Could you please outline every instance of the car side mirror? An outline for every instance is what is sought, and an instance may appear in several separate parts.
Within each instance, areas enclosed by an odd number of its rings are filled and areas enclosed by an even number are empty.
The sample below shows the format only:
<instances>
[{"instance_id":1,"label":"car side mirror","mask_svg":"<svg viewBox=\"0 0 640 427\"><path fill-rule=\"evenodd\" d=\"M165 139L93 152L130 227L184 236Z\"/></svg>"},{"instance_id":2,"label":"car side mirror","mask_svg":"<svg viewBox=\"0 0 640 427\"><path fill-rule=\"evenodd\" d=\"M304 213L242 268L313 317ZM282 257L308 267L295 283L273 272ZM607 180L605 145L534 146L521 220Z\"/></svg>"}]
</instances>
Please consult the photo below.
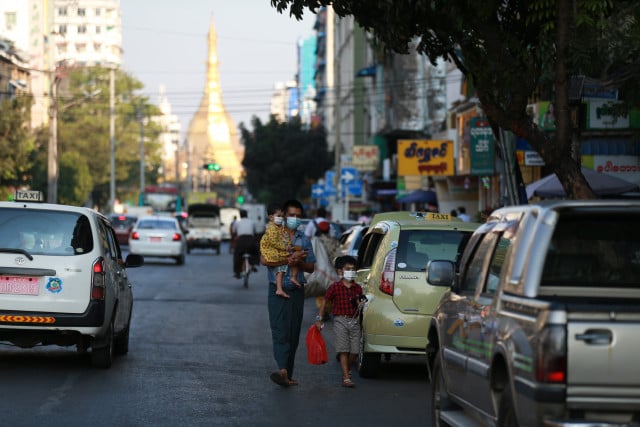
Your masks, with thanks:
<instances>
[{"instance_id":1,"label":"car side mirror","mask_svg":"<svg viewBox=\"0 0 640 427\"><path fill-rule=\"evenodd\" d=\"M431 260L427 262L426 271L426 282L433 286L439 286L452 287L455 283L455 265L453 262L446 260Z\"/></svg>"}]
</instances>

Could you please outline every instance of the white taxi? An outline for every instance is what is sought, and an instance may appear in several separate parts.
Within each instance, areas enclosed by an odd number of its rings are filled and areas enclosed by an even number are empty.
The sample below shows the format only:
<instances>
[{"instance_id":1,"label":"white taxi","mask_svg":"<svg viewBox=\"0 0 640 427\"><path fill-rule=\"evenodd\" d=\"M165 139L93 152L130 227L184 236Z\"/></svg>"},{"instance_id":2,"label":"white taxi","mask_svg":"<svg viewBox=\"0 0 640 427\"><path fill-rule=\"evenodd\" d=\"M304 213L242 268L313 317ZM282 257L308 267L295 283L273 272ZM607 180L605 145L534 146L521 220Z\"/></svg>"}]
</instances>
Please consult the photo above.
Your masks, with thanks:
<instances>
[{"instance_id":1,"label":"white taxi","mask_svg":"<svg viewBox=\"0 0 640 427\"><path fill-rule=\"evenodd\" d=\"M124 262L114 231L107 217L89 208L43 203L42 193L35 191L17 191L13 202L0 202L0 340L25 348L41 345L77 346L80 351L91 349L91 361L96 367L107 368L111 366L114 354L128 353L130 322L133 302L131 286L125 268L142 266L144 257L130 254Z\"/></svg>"}]
</instances>

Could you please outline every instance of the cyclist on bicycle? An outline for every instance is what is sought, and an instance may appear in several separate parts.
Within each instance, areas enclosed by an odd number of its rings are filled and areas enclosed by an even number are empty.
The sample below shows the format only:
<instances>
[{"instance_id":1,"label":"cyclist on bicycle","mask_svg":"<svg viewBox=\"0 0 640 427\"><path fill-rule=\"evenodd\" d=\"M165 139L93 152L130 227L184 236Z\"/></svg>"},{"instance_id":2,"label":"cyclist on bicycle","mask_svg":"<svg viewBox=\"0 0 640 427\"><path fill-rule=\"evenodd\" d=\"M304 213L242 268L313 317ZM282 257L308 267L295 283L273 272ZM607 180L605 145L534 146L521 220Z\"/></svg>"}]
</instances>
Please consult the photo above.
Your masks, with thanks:
<instances>
[{"instance_id":1,"label":"cyclist on bicycle","mask_svg":"<svg viewBox=\"0 0 640 427\"><path fill-rule=\"evenodd\" d=\"M232 225L232 233L235 233L236 237L236 244L234 252L233 263L234 277L239 278L242 267L242 262L243 254L247 253L251 256L249 260L250 262L252 271L257 271L256 265L258 264L259 260L256 239L255 225L253 221L247 217L247 210L240 210L240 219Z\"/></svg>"}]
</instances>

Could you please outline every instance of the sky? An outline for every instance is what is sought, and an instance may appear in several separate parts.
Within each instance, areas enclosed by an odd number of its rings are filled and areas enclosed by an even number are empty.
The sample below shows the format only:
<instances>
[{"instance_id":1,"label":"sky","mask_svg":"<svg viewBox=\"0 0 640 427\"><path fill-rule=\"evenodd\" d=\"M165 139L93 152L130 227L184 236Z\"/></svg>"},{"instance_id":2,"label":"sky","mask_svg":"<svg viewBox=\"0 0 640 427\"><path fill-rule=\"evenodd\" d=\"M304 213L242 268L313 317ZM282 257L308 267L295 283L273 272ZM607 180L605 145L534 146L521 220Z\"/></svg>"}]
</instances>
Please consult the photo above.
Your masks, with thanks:
<instances>
[{"instance_id":1,"label":"sky","mask_svg":"<svg viewBox=\"0 0 640 427\"><path fill-rule=\"evenodd\" d=\"M316 16L306 10L302 21L278 13L268 0L121 0L123 60L123 69L145 84L144 92L153 104L157 104L160 85L164 85L173 113L179 116L184 137L191 119L199 105L205 85L207 54L207 35L212 18L217 32L220 80L224 105L237 126L242 121L249 130L252 117L257 115L263 122L268 119L270 99L276 82L284 82L295 78L297 58L296 47L298 40L312 36Z\"/></svg>"}]
</instances>

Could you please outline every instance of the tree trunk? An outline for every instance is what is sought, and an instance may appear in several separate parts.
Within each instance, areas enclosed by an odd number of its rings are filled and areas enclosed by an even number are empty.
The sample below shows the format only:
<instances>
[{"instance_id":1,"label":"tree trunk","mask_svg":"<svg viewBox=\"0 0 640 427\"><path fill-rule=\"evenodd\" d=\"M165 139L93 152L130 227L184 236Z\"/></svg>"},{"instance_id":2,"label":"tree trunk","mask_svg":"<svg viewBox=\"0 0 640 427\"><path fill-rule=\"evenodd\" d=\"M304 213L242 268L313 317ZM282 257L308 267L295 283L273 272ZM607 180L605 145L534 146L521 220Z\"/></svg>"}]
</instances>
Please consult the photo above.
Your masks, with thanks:
<instances>
[{"instance_id":1,"label":"tree trunk","mask_svg":"<svg viewBox=\"0 0 640 427\"><path fill-rule=\"evenodd\" d=\"M571 118L569 100L569 82L567 70L569 24L570 20L570 0L557 0L557 17L556 28L557 32L556 47L556 70L555 83L556 87L555 110L555 125L556 129L554 149L552 155L552 159L548 159L543 155L544 161L550 163L563 186L569 199L590 199L596 197L583 175L581 171L581 165L578 140L572 138L573 129Z\"/></svg>"}]
</instances>

